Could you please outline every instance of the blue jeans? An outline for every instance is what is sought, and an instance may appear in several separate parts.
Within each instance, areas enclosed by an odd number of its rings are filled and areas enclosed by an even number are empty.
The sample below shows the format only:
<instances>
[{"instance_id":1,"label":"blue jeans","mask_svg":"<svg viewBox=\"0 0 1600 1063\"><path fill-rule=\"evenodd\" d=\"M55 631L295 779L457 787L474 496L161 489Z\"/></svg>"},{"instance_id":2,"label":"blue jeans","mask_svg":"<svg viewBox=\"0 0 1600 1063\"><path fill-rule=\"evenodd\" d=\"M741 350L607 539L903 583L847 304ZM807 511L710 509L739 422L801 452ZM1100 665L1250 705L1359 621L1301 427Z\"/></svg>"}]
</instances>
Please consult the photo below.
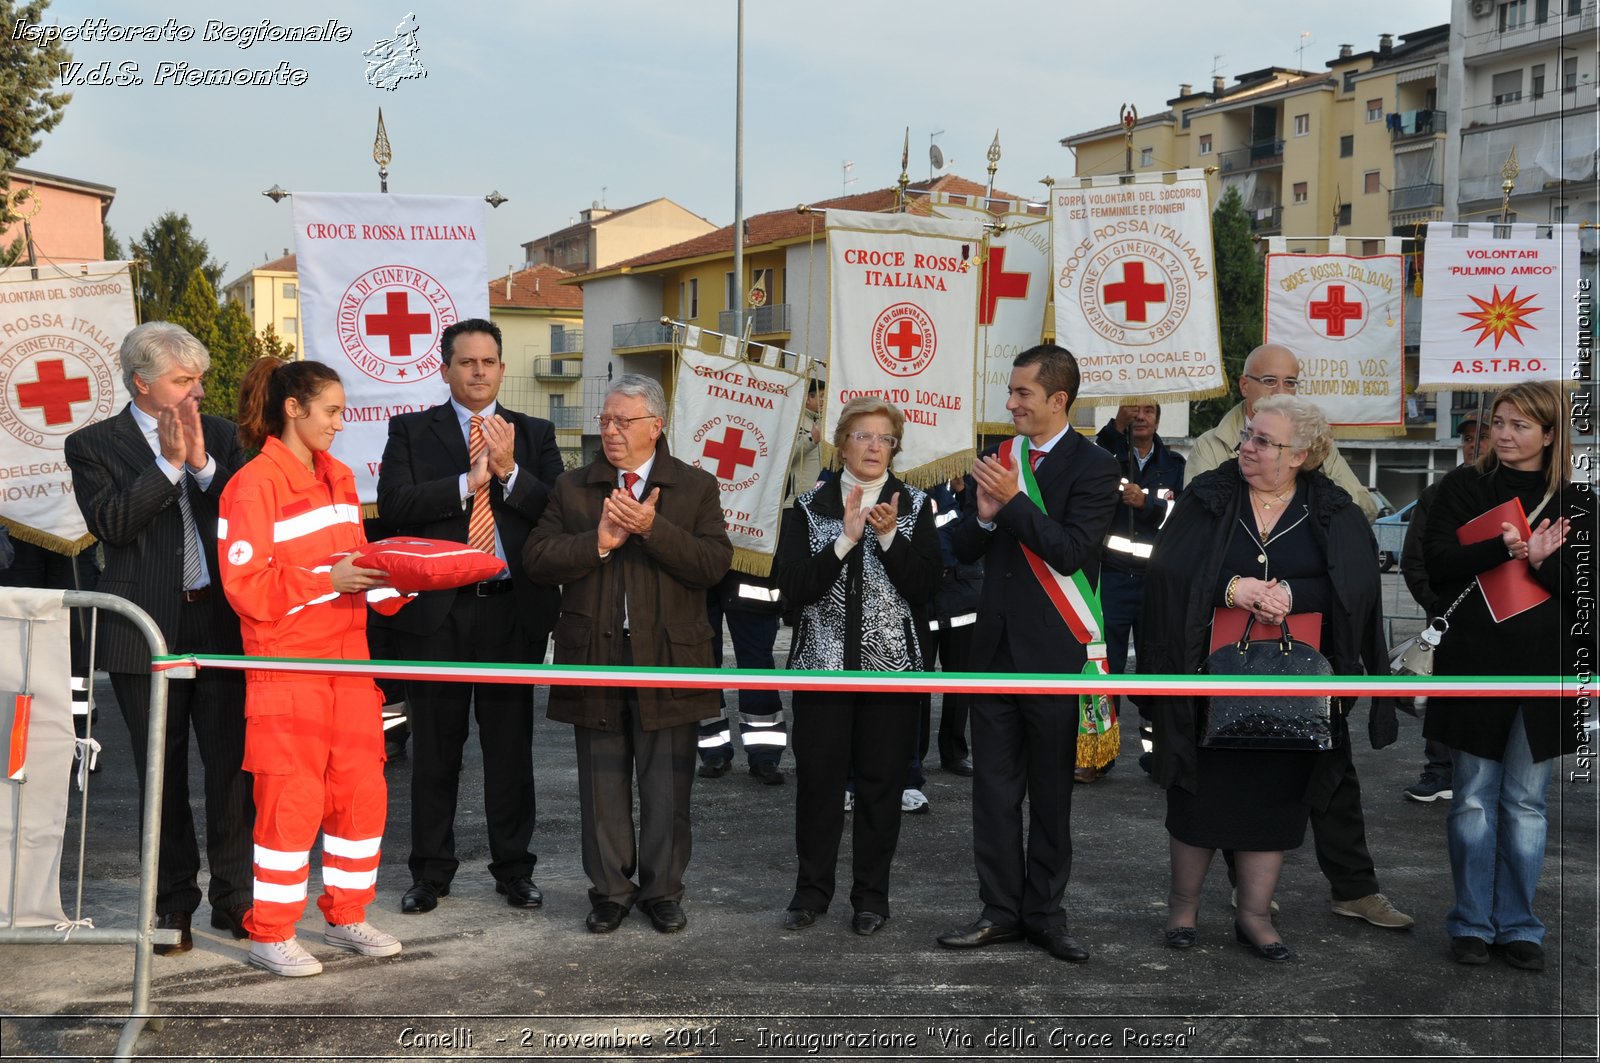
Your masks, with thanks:
<instances>
[{"instance_id":1,"label":"blue jeans","mask_svg":"<svg viewBox=\"0 0 1600 1063\"><path fill-rule=\"evenodd\" d=\"M1447 820L1447 840L1457 902L1446 915L1446 930L1451 937L1472 936L1497 945L1519 940L1542 943L1545 926L1533 913L1533 901L1545 854L1547 828L1546 796L1556 760L1533 762L1522 713L1515 716L1502 760L1492 760L1453 749L1454 796Z\"/></svg>"}]
</instances>

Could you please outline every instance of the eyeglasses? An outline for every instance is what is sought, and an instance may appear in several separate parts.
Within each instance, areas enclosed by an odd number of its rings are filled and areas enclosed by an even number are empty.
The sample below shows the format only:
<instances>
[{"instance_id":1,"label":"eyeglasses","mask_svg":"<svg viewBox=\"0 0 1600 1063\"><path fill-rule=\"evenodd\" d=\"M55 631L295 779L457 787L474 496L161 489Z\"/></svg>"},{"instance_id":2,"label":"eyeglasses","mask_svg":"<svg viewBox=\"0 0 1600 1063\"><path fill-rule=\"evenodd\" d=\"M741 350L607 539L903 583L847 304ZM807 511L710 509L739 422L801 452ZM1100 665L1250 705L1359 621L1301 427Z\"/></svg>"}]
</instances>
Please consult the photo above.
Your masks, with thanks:
<instances>
[{"instance_id":1,"label":"eyeglasses","mask_svg":"<svg viewBox=\"0 0 1600 1063\"><path fill-rule=\"evenodd\" d=\"M895 436L887 434L879 434L863 431L850 432L847 438L864 447L868 446L875 441L887 449L893 451L898 447L899 441Z\"/></svg>"},{"instance_id":2,"label":"eyeglasses","mask_svg":"<svg viewBox=\"0 0 1600 1063\"><path fill-rule=\"evenodd\" d=\"M1277 390L1281 387L1283 391L1292 392L1297 391L1299 381L1297 377L1258 376L1250 374L1240 374L1245 378L1254 380L1268 390Z\"/></svg>"},{"instance_id":3,"label":"eyeglasses","mask_svg":"<svg viewBox=\"0 0 1600 1063\"><path fill-rule=\"evenodd\" d=\"M1253 444L1257 447L1272 447L1282 450L1295 449L1292 444L1274 442L1268 438L1254 432L1247 428L1239 433L1239 445L1241 449L1248 444Z\"/></svg>"},{"instance_id":4,"label":"eyeglasses","mask_svg":"<svg viewBox=\"0 0 1600 1063\"><path fill-rule=\"evenodd\" d=\"M654 419L657 415L647 414L631 417L621 417L601 415L596 415L594 419L599 428L603 432L609 428L615 428L626 431L631 424L637 421L649 419Z\"/></svg>"}]
</instances>

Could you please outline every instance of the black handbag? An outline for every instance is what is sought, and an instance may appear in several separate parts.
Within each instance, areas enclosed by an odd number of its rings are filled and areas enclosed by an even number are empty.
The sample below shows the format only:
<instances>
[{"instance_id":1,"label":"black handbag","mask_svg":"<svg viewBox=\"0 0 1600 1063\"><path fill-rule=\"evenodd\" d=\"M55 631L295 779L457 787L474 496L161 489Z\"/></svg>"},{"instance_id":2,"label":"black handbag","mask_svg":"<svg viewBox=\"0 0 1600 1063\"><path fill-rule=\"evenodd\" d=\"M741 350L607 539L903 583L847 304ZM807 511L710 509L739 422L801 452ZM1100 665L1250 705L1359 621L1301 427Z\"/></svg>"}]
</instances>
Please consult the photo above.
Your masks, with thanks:
<instances>
[{"instance_id":1,"label":"black handbag","mask_svg":"<svg viewBox=\"0 0 1600 1063\"><path fill-rule=\"evenodd\" d=\"M1327 695L1299 696L1260 694L1244 692L1209 696L1206 705L1199 745L1206 748L1293 751L1325 751L1335 748L1339 739L1333 723L1331 698ZM1205 670L1209 674L1271 677L1333 675L1328 659L1302 640L1293 639L1286 624L1279 639L1251 640L1252 617L1238 641L1222 646L1208 657Z\"/></svg>"}]
</instances>

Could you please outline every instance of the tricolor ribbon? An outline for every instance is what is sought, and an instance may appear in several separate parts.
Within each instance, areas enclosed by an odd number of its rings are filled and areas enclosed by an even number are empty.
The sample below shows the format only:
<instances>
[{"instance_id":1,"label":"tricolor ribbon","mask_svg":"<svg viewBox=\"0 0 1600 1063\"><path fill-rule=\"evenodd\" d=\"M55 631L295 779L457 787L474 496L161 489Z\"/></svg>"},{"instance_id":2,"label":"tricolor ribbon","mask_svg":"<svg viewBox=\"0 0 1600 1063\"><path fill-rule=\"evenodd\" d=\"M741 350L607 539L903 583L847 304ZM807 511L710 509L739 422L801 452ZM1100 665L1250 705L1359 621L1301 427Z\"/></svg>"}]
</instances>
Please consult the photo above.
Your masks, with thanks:
<instances>
[{"instance_id":1,"label":"tricolor ribbon","mask_svg":"<svg viewBox=\"0 0 1600 1063\"><path fill-rule=\"evenodd\" d=\"M1103 613L1099 595L1080 568L1067 577L1057 571L1026 545L1019 542L1029 566L1047 597L1059 613L1076 639L1085 647L1086 659L1081 674L1108 675L1103 628ZM1019 435L1004 443L999 451L1002 463L1016 469L1019 489L1041 512L1047 512L1029 457L1028 437ZM1080 734L1106 734L1116 722L1115 701L1108 695L1082 694L1080 698Z\"/></svg>"}]
</instances>

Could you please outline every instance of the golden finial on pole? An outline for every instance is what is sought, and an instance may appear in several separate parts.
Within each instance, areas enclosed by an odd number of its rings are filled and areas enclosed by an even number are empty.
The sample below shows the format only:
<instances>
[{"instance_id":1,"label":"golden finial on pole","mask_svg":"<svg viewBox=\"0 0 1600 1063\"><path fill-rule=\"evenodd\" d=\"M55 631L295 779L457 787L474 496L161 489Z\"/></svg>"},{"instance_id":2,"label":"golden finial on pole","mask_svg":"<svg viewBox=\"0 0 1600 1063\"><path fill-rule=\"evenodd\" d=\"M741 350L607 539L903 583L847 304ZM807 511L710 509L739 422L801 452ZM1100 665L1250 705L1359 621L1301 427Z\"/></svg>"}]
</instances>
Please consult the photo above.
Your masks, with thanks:
<instances>
[{"instance_id":1,"label":"golden finial on pole","mask_svg":"<svg viewBox=\"0 0 1600 1063\"><path fill-rule=\"evenodd\" d=\"M1124 103L1119 110L1119 119L1124 129L1125 141L1125 171L1131 174L1133 170L1133 138L1134 130L1138 120L1138 113L1136 107L1130 104Z\"/></svg>"},{"instance_id":2,"label":"golden finial on pole","mask_svg":"<svg viewBox=\"0 0 1600 1063\"><path fill-rule=\"evenodd\" d=\"M1503 180L1501 184L1502 194L1502 207L1500 220L1503 224L1509 221L1509 201L1515 186L1516 179L1520 171L1516 153L1516 148L1514 143L1506 160L1501 170Z\"/></svg>"},{"instance_id":3,"label":"golden finial on pole","mask_svg":"<svg viewBox=\"0 0 1600 1063\"><path fill-rule=\"evenodd\" d=\"M989 178L987 192L988 198L993 198L995 177L999 161L1002 153L997 129L992 142L987 151L988 166L987 171Z\"/></svg>"},{"instance_id":4,"label":"golden finial on pole","mask_svg":"<svg viewBox=\"0 0 1600 1063\"><path fill-rule=\"evenodd\" d=\"M909 127L906 127L905 138L903 144L901 164L902 169L898 179L897 212L906 212L907 200L907 190L910 182L908 170L909 162Z\"/></svg>"},{"instance_id":5,"label":"golden finial on pole","mask_svg":"<svg viewBox=\"0 0 1600 1063\"><path fill-rule=\"evenodd\" d=\"M387 189L388 166L392 160L392 151L385 127L381 107L378 111L377 127L373 149L373 160L379 166L380 186L380 191L386 193Z\"/></svg>"}]
</instances>

